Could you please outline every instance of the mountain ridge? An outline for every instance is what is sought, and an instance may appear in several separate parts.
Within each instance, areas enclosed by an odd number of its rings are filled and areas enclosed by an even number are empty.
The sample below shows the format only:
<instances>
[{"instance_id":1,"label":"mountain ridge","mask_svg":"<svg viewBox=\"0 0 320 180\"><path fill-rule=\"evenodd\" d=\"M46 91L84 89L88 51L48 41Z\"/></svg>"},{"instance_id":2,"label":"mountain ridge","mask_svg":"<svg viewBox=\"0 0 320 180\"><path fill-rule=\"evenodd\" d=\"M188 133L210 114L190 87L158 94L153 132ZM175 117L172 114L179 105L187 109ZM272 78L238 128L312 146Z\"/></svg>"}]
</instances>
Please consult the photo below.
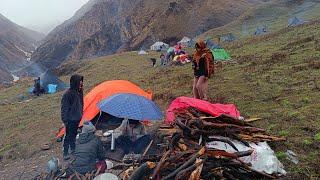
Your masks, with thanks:
<instances>
[{"instance_id":1,"label":"mountain ridge","mask_svg":"<svg viewBox=\"0 0 320 180\"><path fill-rule=\"evenodd\" d=\"M222 2L217 0L205 0L201 1L195 0L160 1L152 0L139 0L135 1L123 0L92 0L81 8L72 18L60 25L49 34L42 45L32 54L32 60L41 64L49 68L57 66L63 62L72 59L83 59L112 54L118 52L129 50L136 50L143 46L148 46L155 41L159 41L176 42L185 35L193 37L207 30L224 25L231 22L238 16L245 12L247 6L260 4L263 0L243 0L237 1L231 0Z\"/></svg>"},{"instance_id":2,"label":"mountain ridge","mask_svg":"<svg viewBox=\"0 0 320 180\"><path fill-rule=\"evenodd\" d=\"M0 15L0 65L1 69L0 70L3 77L9 77L11 71L16 70L14 69L20 68L28 64L31 57L31 54L39 44L39 41L45 36L42 34L37 32L23 27L16 24L1 14ZM8 82L12 80L11 78L0 78L0 82Z\"/></svg>"}]
</instances>

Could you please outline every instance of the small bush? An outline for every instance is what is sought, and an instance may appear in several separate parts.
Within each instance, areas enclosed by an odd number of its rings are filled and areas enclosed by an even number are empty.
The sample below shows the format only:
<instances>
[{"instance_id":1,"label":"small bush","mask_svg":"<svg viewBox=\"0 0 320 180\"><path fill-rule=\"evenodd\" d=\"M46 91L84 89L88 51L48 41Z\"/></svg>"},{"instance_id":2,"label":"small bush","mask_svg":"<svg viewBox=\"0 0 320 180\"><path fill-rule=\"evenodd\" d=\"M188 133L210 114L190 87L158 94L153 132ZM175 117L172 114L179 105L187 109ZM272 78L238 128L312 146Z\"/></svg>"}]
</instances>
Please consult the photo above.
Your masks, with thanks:
<instances>
[{"instance_id":1,"label":"small bush","mask_svg":"<svg viewBox=\"0 0 320 180\"><path fill-rule=\"evenodd\" d=\"M320 142L320 133L317 133L314 138L316 141Z\"/></svg>"},{"instance_id":2,"label":"small bush","mask_svg":"<svg viewBox=\"0 0 320 180\"><path fill-rule=\"evenodd\" d=\"M303 144L306 145L311 145L312 143L312 141L307 139L305 139L304 141L303 139Z\"/></svg>"},{"instance_id":3,"label":"small bush","mask_svg":"<svg viewBox=\"0 0 320 180\"><path fill-rule=\"evenodd\" d=\"M276 156L279 160L282 160L286 158L287 156L288 155L284 152L278 152L277 151Z\"/></svg>"},{"instance_id":4,"label":"small bush","mask_svg":"<svg viewBox=\"0 0 320 180\"><path fill-rule=\"evenodd\" d=\"M301 102L305 104L309 104L311 101L312 100L308 97L303 97L301 101Z\"/></svg>"},{"instance_id":5,"label":"small bush","mask_svg":"<svg viewBox=\"0 0 320 180\"><path fill-rule=\"evenodd\" d=\"M289 131L285 130L283 130L279 132L279 135L283 137L287 137L289 135Z\"/></svg>"}]
</instances>

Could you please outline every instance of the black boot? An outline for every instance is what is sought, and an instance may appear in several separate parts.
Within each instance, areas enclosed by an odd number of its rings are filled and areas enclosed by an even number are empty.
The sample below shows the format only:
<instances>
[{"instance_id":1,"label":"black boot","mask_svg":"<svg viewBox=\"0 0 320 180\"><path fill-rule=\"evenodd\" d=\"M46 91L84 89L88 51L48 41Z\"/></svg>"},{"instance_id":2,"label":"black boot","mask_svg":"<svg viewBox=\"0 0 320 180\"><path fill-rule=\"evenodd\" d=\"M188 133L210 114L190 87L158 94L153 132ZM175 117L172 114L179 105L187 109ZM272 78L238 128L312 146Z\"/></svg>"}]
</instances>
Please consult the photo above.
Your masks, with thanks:
<instances>
[{"instance_id":1,"label":"black boot","mask_svg":"<svg viewBox=\"0 0 320 180\"><path fill-rule=\"evenodd\" d=\"M64 150L63 155L63 159L65 160L69 160L70 158L68 151L69 150Z\"/></svg>"}]
</instances>

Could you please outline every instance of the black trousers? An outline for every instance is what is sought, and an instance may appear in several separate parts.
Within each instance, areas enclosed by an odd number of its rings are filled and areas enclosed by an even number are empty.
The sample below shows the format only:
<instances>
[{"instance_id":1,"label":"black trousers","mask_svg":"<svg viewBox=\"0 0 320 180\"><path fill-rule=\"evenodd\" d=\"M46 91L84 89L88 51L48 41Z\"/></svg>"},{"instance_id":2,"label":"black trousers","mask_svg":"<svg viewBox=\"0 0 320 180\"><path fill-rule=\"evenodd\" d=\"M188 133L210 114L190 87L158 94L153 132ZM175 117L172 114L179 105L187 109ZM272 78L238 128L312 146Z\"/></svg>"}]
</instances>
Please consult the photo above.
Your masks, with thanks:
<instances>
[{"instance_id":1,"label":"black trousers","mask_svg":"<svg viewBox=\"0 0 320 180\"><path fill-rule=\"evenodd\" d=\"M77 133L78 125L79 127L79 122L68 122L66 125L66 131L64 139L63 148L64 154L67 154L69 150L69 146L71 150L75 150L75 145Z\"/></svg>"},{"instance_id":2,"label":"black trousers","mask_svg":"<svg viewBox=\"0 0 320 180\"><path fill-rule=\"evenodd\" d=\"M130 153L132 151L136 154L141 154L145 149L151 141L151 139L150 135L145 135L134 141L133 141L127 136L119 136L116 141L117 144L124 152L126 154Z\"/></svg>"}]
</instances>

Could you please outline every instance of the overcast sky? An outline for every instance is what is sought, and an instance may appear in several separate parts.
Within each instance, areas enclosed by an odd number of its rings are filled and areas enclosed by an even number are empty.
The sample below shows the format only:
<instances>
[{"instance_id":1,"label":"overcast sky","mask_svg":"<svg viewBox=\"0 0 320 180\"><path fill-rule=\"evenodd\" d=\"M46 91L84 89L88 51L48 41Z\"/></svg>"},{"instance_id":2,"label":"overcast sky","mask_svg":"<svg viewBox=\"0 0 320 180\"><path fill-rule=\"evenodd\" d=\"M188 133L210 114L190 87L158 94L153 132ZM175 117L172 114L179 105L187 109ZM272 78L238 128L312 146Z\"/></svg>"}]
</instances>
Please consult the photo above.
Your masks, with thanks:
<instances>
[{"instance_id":1,"label":"overcast sky","mask_svg":"<svg viewBox=\"0 0 320 180\"><path fill-rule=\"evenodd\" d=\"M73 16L76 11L89 0L0 0L0 13L15 23L20 25L43 33L47 33L53 29L56 26Z\"/></svg>"}]
</instances>

